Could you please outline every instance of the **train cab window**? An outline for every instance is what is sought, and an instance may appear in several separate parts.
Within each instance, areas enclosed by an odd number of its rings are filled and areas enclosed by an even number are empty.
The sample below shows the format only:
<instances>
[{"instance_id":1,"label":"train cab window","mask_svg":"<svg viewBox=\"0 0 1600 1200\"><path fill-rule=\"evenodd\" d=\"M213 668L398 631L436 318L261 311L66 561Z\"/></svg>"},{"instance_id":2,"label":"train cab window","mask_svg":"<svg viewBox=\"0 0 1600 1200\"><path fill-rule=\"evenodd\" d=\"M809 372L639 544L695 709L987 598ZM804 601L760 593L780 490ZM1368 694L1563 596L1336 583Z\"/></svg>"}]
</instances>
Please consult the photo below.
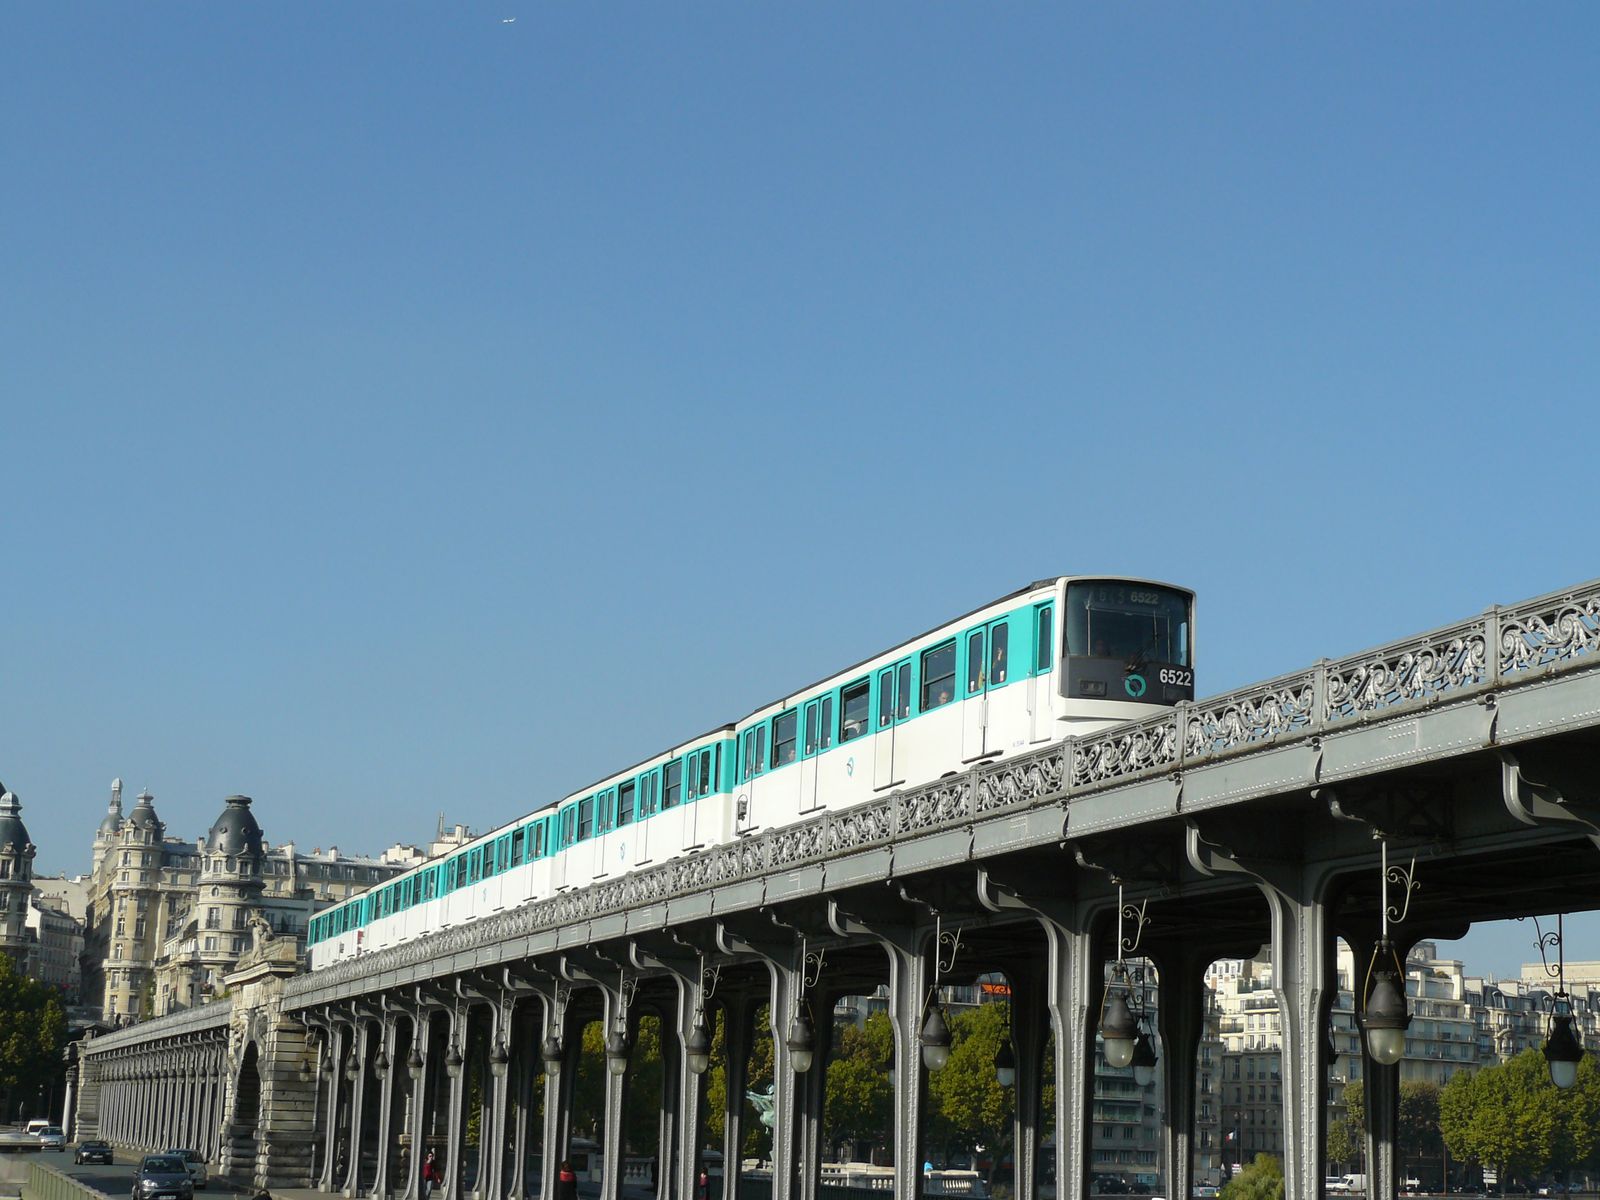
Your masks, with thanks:
<instances>
[{"instance_id":1,"label":"train cab window","mask_svg":"<svg viewBox=\"0 0 1600 1200\"><path fill-rule=\"evenodd\" d=\"M663 782L661 804L663 810L674 808L681 802L682 794L683 764L681 760L673 760L665 765L663 772Z\"/></svg>"},{"instance_id":2,"label":"train cab window","mask_svg":"<svg viewBox=\"0 0 1600 1200\"><path fill-rule=\"evenodd\" d=\"M588 839L594 833L594 820L595 798L590 797L580 800L577 806L577 840L581 842Z\"/></svg>"},{"instance_id":3,"label":"train cab window","mask_svg":"<svg viewBox=\"0 0 1600 1200\"><path fill-rule=\"evenodd\" d=\"M841 694L842 721L840 735L840 742L847 742L867 732L870 712L870 680L863 679L842 689Z\"/></svg>"},{"instance_id":4,"label":"train cab window","mask_svg":"<svg viewBox=\"0 0 1600 1200\"><path fill-rule=\"evenodd\" d=\"M617 824L619 828L633 823L635 813L636 786L633 782L621 784L618 791Z\"/></svg>"},{"instance_id":5,"label":"train cab window","mask_svg":"<svg viewBox=\"0 0 1600 1200\"><path fill-rule=\"evenodd\" d=\"M921 674L922 686L921 706L922 712L932 710L950 702L954 697L956 643L952 639L923 653Z\"/></svg>"},{"instance_id":6,"label":"train cab window","mask_svg":"<svg viewBox=\"0 0 1600 1200\"><path fill-rule=\"evenodd\" d=\"M1045 604L1036 607L1035 672L1041 673L1049 670L1053 664L1053 605Z\"/></svg>"},{"instance_id":7,"label":"train cab window","mask_svg":"<svg viewBox=\"0 0 1600 1200\"><path fill-rule=\"evenodd\" d=\"M990 686L997 686L1006 683L1008 669L1007 653L1008 649L1008 624L1001 622L990 627L990 657L989 680Z\"/></svg>"},{"instance_id":8,"label":"train cab window","mask_svg":"<svg viewBox=\"0 0 1600 1200\"><path fill-rule=\"evenodd\" d=\"M776 768L793 762L796 756L797 730L797 711L792 709L778 715L773 721L772 750L771 766Z\"/></svg>"},{"instance_id":9,"label":"train cab window","mask_svg":"<svg viewBox=\"0 0 1600 1200\"><path fill-rule=\"evenodd\" d=\"M1096 581L1069 584L1063 620L1067 654L1119 659L1129 663L1154 662L1183 667L1190 665L1189 594L1154 585Z\"/></svg>"}]
</instances>

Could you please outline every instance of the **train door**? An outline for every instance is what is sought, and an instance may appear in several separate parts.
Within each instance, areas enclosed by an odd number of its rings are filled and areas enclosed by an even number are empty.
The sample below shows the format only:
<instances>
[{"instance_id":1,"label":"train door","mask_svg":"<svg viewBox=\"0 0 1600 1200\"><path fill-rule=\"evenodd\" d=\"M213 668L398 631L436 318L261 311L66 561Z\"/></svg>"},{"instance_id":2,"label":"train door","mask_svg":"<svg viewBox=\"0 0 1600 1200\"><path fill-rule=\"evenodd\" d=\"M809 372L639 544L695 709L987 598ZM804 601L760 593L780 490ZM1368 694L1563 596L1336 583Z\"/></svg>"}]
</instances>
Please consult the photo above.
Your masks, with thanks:
<instances>
[{"instance_id":1,"label":"train door","mask_svg":"<svg viewBox=\"0 0 1600 1200\"><path fill-rule=\"evenodd\" d=\"M1051 603L1036 605L1034 612L1034 652L1033 672L1028 684L1030 694L1029 715L1031 743L1049 740L1054 734L1055 657L1053 621L1054 607Z\"/></svg>"},{"instance_id":2,"label":"train door","mask_svg":"<svg viewBox=\"0 0 1600 1200\"><path fill-rule=\"evenodd\" d=\"M826 806L824 799L820 794L820 755L833 744L833 718L835 702L833 694L804 704L803 715L800 772L801 783L800 812L807 815Z\"/></svg>"},{"instance_id":3,"label":"train door","mask_svg":"<svg viewBox=\"0 0 1600 1200\"><path fill-rule=\"evenodd\" d=\"M896 764L896 736L899 725L909 717L912 698L911 663L909 659L880 670L877 676L878 696L874 724L874 789L880 790L903 782L903 773Z\"/></svg>"},{"instance_id":4,"label":"train door","mask_svg":"<svg viewBox=\"0 0 1600 1200\"><path fill-rule=\"evenodd\" d=\"M968 763L999 752L1003 743L992 732L991 693L1005 683L1009 672L1009 633L1006 621L1002 618L965 634L966 670L963 691L963 716L962 761Z\"/></svg>"}]
</instances>

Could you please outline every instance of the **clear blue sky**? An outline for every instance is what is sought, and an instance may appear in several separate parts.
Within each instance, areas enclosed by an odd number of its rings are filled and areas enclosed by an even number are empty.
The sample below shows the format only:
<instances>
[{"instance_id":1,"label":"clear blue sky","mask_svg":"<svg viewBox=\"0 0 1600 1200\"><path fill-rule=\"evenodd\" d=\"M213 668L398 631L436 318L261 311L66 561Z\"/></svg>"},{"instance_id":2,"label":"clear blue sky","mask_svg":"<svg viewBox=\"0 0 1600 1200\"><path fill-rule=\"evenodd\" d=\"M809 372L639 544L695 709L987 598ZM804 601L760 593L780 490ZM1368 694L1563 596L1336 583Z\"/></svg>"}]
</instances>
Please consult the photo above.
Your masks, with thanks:
<instances>
[{"instance_id":1,"label":"clear blue sky","mask_svg":"<svg viewBox=\"0 0 1600 1200\"><path fill-rule=\"evenodd\" d=\"M1244 5L534 5L9 5L0 15L3 258L0 262L0 778L21 796L43 870L82 871L112 777L152 790L171 833L201 835L231 792L251 793L270 839L367 851L428 836L439 812L482 829L1030 579L1063 571L1127 571L1179 581L1200 591L1200 690L1213 693L1594 576L1592 461L1600 318L1600 11L1586 4ZM1532 935L1515 928L1494 967L1514 969Z\"/></svg>"}]
</instances>

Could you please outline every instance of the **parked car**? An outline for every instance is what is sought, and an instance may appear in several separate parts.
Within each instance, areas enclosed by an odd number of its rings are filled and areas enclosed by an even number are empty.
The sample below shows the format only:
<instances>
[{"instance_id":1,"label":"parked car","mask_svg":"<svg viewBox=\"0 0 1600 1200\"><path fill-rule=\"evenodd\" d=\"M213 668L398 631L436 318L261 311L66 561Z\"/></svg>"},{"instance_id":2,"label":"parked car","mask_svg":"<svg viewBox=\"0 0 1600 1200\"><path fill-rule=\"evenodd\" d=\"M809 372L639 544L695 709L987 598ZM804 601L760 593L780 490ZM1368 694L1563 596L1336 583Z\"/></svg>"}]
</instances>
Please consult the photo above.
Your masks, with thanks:
<instances>
[{"instance_id":1,"label":"parked car","mask_svg":"<svg viewBox=\"0 0 1600 1200\"><path fill-rule=\"evenodd\" d=\"M188 1171L192 1184L197 1189L205 1189L208 1185L208 1172L205 1160L198 1151L190 1148L168 1149L162 1153L182 1158Z\"/></svg>"},{"instance_id":2,"label":"parked car","mask_svg":"<svg viewBox=\"0 0 1600 1200\"><path fill-rule=\"evenodd\" d=\"M131 1191L132 1200L193 1200L194 1187L184 1160L176 1155L147 1155L142 1160Z\"/></svg>"},{"instance_id":3,"label":"parked car","mask_svg":"<svg viewBox=\"0 0 1600 1200\"><path fill-rule=\"evenodd\" d=\"M65 1152L65 1139L63 1131L60 1126L48 1125L41 1128L37 1134L41 1149Z\"/></svg>"},{"instance_id":4,"label":"parked car","mask_svg":"<svg viewBox=\"0 0 1600 1200\"><path fill-rule=\"evenodd\" d=\"M79 1144L75 1152L75 1163L81 1165L87 1163L93 1163L109 1165L113 1162L113 1150L109 1143L99 1140L89 1140Z\"/></svg>"}]
</instances>

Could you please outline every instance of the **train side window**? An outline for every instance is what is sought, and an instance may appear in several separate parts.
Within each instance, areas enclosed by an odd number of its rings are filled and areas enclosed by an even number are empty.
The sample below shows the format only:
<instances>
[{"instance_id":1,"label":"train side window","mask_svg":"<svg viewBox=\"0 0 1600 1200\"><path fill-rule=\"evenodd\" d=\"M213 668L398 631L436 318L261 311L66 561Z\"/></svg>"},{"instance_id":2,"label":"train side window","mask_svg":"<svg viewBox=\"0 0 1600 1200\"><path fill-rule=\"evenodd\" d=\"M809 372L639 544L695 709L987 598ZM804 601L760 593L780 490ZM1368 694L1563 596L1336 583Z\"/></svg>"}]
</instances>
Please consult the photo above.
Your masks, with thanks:
<instances>
[{"instance_id":1,"label":"train side window","mask_svg":"<svg viewBox=\"0 0 1600 1200\"><path fill-rule=\"evenodd\" d=\"M868 732L868 724L870 717L870 680L862 679L842 689L841 696L842 723L840 737L840 742L847 742Z\"/></svg>"},{"instance_id":2,"label":"train side window","mask_svg":"<svg viewBox=\"0 0 1600 1200\"><path fill-rule=\"evenodd\" d=\"M678 805L682 797L683 762L675 759L665 765L663 772L663 782L661 804L663 810L671 809Z\"/></svg>"},{"instance_id":3,"label":"train side window","mask_svg":"<svg viewBox=\"0 0 1600 1200\"><path fill-rule=\"evenodd\" d=\"M614 794L610 789L597 795L596 802L596 827L598 832L606 832L613 828L614 822Z\"/></svg>"},{"instance_id":4,"label":"train side window","mask_svg":"<svg viewBox=\"0 0 1600 1200\"><path fill-rule=\"evenodd\" d=\"M446 865L446 878L445 887L447 891L455 889L457 885L459 869L459 859L451 858Z\"/></svg>"},{"instance_id":5,"label":"train side window","mask_svg":"<svg viewBox=\"0 0 1600 1200\"><path fill-rule=\"evenodd\" d=\"M580 800L577 806L577 840L581 842L588 839L594 833L594 819L595 797L590 797Z\"/></svg>"},{"instance_id":6,"label":"train side window","mask_svg":"<svg viewBox=\"0 0 1600 1200\"><path fill-rule=\"evenodd\" d=\"M906 719L909 715L911 700L911 665L909 661L900 664L898 668L898 690L896 710L897 719Z\"/></svg>"},{"instance_id":7,"label":"train side window","mask_svg":"<svg viewBox=\"0 0 1600 1200\"><path fill-rule=\"evenodd\" d=\"M634 819L635 808L636 786L632 781L619 786L618 794L617 824L619 828L631 824Z\"/></svg>"},{"instance_id":8,"label":"train side window","mask_svg":"<svg viewBox=\"0 0 1600 1200\"><path fill-rule=\"evenodd\" d=\"M525 844L525 831L521 828L514 830L511 839L511 856L510 865L515 866L520 865L524 862Z\"/></svg>"},{"instance_id":9,"label":"train side window","mask_svg":"<svg viewBox=\"0 0 1600 1200\"><path fill-rule=\"evenodd\" d=\"M834 737L834 725L833 721L834 707L834 699L831 694L822 698L820 711L819 748L824 750L829 748L833 745Z\"/></svg>"},{"instance_id":10,"label":"train side window","mask_svg":"<svg viewBox=\"0 0 1600 1200\"><path fill-rule=\"evenodd\" d=\"M819 701L810 701L804 706L805 718L805 727L802 753L804 757L809 757L816 753L819 748L818 730L819 712Z\"/></svg>"},{"instance_id":11,"label":"train side window","mask_svg":"<svg viewBox=\"0 0 1600 1200\"><path fill-rule=\"evenodd\" d=\"M639 815L641 819L654 815L658 810L660 775L658 770L653 770L640 777Z\"/></svg>"},{"instance_id":12,"label":"train side window","mask_svg":"<svg viewBox=\"0 0 1600 1200\"><path fill-rule=\"evenodd\" d=\"M698 780L695 789L695 799L711 795L713 775L712 769L713 757L713 748L707 748L697 753L695 757L698 764Z\"/></svg>"},{"instance_id":13,"label":"train side window","mask_svg":"<svg viewBox=\"0 0 1600 1200\"><path fill-rule=\"evenodd\" d=\"M1008 649L1008 623L1000 622L991 626L990 635L990 658L989 681L991 686L997 686L1006 682L1008 667L1007 657Z\"/></svg>"},{"instance_id":14,"label":"train side window","mask_svg":"<svg viewBox=\"0 0 1600 1200\"><path fill-rule=\"evenodd\" d=\"M541 821L532 826L533 846L531 858L543 858L546 853L546 823Z\"/></svg>"},{"instance_id":15,"label":"train side window","mask_svg":"<svg viewBox=\"0 0 1600 1200\"><path fill-rule=\"evenodd\" d=\"M984 685L984 651L985 635L982 629L969 632L967 639L967 694L972 695L982 690Z\"/></svg>"},{"instance_id":16,"label":"train side window","mask_svg":"<svg viewBox=\"0 0 1600 1200\"><path fill-rule=\"evenodd\" d=\"M921 684L921 711L928 711L949 703L954 697L956 642L952 640L924 652L922 657Z\"/></svg>"},{"instance_id":17,"label":"train side window","mask_svg":"<svg viewBox=\"0 0 1600 1200\"><path fill-rule=\"evenodd\" d=\"M797 728L798 718L796 710L790 709L773 719L772 752L771 765L775 768L785 765L794 761L796 754Z\"/></svg>"},{"instance_id":18,"label":"train side window","mask_svg":"<svg viewBox=\"0 0 1600 1200\"><path fill-rule=\"evenodd\" d=\"M1038 673L1048 671L1053 665L1053 605L1044 603L1036 608L1035 672Z\"/></svg>"},{"instance_id":19,"label":"train side window","mask_svg":"<svg viewBox=\"0 0 1600 1200\"><path fill-rule=\"evenodd\" d=\"M894 701L894 669L881 671L878 677L879 690L878 707L878 728L885 728L892 724L895 706Z\"/></svg>"},{"instance_id":20,"label":"train side window","mask_svg":"<svg viewBox=\"0 0 1600 1200\"><path fill-rule=\"evenodd\" d=\"M575 827L576 806L570 806L561 813L560 844L563 849L573 844Z\"/></svg>"}]
</instances>

